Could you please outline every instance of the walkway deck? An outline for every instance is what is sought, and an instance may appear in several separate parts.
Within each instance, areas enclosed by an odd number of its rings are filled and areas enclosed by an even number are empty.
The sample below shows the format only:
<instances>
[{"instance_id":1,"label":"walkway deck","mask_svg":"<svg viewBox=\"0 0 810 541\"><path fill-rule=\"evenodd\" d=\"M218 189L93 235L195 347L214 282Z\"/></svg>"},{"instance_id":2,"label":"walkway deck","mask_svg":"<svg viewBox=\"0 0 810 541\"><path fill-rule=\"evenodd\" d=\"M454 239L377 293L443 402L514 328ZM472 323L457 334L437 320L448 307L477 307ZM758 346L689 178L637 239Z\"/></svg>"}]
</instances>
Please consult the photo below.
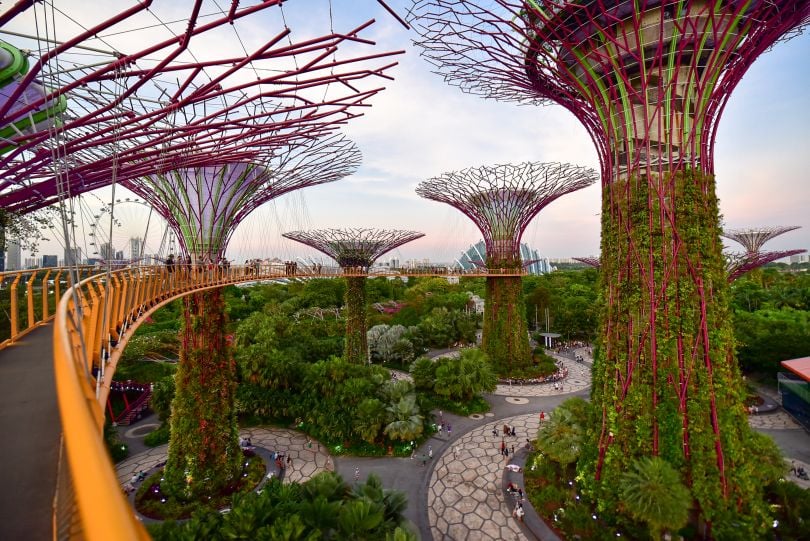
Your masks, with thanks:
<instances>
[{"instance_id":1,"label":"walkway deck","mask_svg":"<svg viewBox=\"0 0 810 541\"><path fill-rule=\"evenodd\" d=\"M0 540L52 540L52 508L58 460L58 453L61 429L54 380L52 337L52 325L49 324L30 333L17 343L0 351L0 433L3 437L0 449Z\"/></svg>"}]
</instances>

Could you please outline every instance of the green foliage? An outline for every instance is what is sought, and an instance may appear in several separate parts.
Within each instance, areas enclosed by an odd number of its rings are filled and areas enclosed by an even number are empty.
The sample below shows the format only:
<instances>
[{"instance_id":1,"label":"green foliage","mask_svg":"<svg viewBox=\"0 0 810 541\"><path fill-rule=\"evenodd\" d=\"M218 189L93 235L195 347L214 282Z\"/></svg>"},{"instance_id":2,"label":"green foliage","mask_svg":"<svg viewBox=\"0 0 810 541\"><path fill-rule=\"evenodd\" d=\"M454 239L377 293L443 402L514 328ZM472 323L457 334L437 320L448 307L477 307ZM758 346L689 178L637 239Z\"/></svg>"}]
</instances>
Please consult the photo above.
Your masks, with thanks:
<instances>
[{"instance_id":1,"label":"green foliage","mask_svg":"<svg viewBox=\"0 0 810 541\"><path fill-rule=\"evenodd\" d=\"M361 364L367 362L368 349L366 333L367 331L366 310L365 277L349 277L345 279L347 284L346 297L346 333L344 353L345 358L354 364Z\"/></svg>"},{"instance_id":2,"label":"green foliage","mask_svg":"<svg viewBox=\"0 0 810 541\"><path fill-rule=\"evenodd\" d=\"M779 309L762 309L752 312L738 310L734 316L736 339L738 343L738 352L743 370L774 375L780 368L781 361L810 355L810 311L799 311L789 306Z\"/></svg>"},{"instance_id":3,"label":"green foliage","mask_svg":"<svg viewBox=\"0 0 810 541\"><path fill-rule=\"evenodd\" d=\"M425 357L420 357L410 366L410 373L417 389L429 392L433 390L434 386L437 365L432 359Z\"/></svg>"},{"instance_id":4,"label":"green foliage","mask_svg":"<svg viewBox=\"0 0 810 541\"><path fill-rule=\"evenodd\" d=\"M129 450L127 445L121 441L121 440L116 427L114 427L109 423L104 424L104 440L113 463L117 463L125 459L129 456Z\"/></svg>"},{"instance_id":5,"label":"green foliage","mask_svg":"<svg viewBox=\"0 0 810 541\"><path fill-rule=\"evenodd\" d=\"M170 438L170 427L168 423L163 423L161 426L146 435L144 439L144 444L149 447L156 447L168 443Z\"/></svg>"},{"instance_id":6,"label":"green foliage","mask_svg":"<svg viewBox=\"0 0 810 541\"><path fill-rule=\"evenodd\" d=\"M779 480L768 486L766 490L766 498L775 510L775 519L779 521L778 530L781 539L810 539L810 497L810 490L804 489L789 481Z\"/></svg>"},{"instance_id":7,"label":"green foliage","mask_svg":"<svg viewBox=\"0 0 810 541\"><path fill-rule=\"evenodd\" d=\"M241 451L238 445L235 399L237 370L235 362L222 330L226 328L225 307L221 290L215 289L192 294L184 298L185 308L181 356L175 380L175 394L171 407L169 452L165 472L167 493L179 498L198 498L217 493L235 480L241 469Z\"/></svg>"},{"instance_id":8,"label":"green foliage","mask_svg":"<svg viewBox=\"0 0 810 541\"><path fill-rule=\"evenodd\" d=\"M730 517L749 517L738 525L739 536L758 539L768 526L768 511L763 502L762 489L748 473L757 459L750 449L750 432L743 406L744 386L734 355L733 321L729 305L729 291L720 238L720 220L713 176L697 170L686 170L670 175L639 175L628 179L616 178L604 192L602 218L602 255L600 274L600 337L594 363L592 397L596 410L603 413L590 428L577 468L586 488L602 509L615 508L621 500L618 488L629 461L656 454L669 463L683 479L689 479L701 520L711 521L714 527L731 521Z\"/></svg>"},{"instance_id":9,"label":"green foliage","mask_svg":"<svg viewBox=\"0 0 810 541\"><path fill-rule=\"evenodd\" d=\"M445 357L435 360L436 365L434 392L438 395L454 400L471 400L473 396L481 392L492 392L495 388L497 379L490 365L486 354L476 348L464 348L458 358Z\"/></svg>"},{"instance_id":10,"label":"green foliage","mask_svg":"<svg viewBox=\"0 0 810 541\"><path fill-rule=\"evenodd\" d=\"M537 436L537 447L553 461L564 467L575 462L579 458L584 441L590 408L590 404L581 398L575 397L567 400L558 406L548 420L539 428Z\"/></svg>"},{"instance_id":11,"label":"green foliage","mask_svg":"<svg viewBox=\"0 0 810 541\"><path fill-rule=\"evenodd\" d=\"M666 461L659 457L648 457L636 460L631 471L624 474L621 485L621 492L625 510L632 516L648 524L652 538L657 541L664 532L677 530L685 525L688 519L692 498L688 488L683 484L677 471Z\"/></svg>"},{"instance_id":12,"label":"green foliage","mask_svg":"<svg viewBox=\"0 0 810 541\"><path fill-rule=\"evenodd\" d=\"M508 376L512 370L525 368L531 365L531 355L529 347L528 334L520 277L487 277L486 282L487 289L481 349L486 353L496 372L502 376Z\"/></svg>"},{"instance_id":13,"label":"green foliage","mask_svg":"<svg viewBox=\"0 0 810 541\"><path fill-rule=\"evenodd\" d=\"M258 493L245 494L235 498L229 514L197 513L192 519L181 524L170 522L148 528L155 540L205 539L212 541L231 539L260 539L284 541L313 541L323 539L341 539L415 541L416 537L406 529L403 514L407 502L401 493L383 489L379 479L372 475L364 482L351 487L336 474L324 471L303 484L294 483L286 485L275 479L270 482Z\"/></svg>"},{"instance_id":14,"label":"green foliage","mask_svg":"<svg viewBox=\"0 0 810 541\"><path fill-rule=\"evenodd\" d=\"M175 384L174 375L163 377L153 385L152 395L150 401L150 406L154 412L158 415L159 419L164 422L168 421L171 413L171 404L175 394Z\"/></svg>"}]
</instances>

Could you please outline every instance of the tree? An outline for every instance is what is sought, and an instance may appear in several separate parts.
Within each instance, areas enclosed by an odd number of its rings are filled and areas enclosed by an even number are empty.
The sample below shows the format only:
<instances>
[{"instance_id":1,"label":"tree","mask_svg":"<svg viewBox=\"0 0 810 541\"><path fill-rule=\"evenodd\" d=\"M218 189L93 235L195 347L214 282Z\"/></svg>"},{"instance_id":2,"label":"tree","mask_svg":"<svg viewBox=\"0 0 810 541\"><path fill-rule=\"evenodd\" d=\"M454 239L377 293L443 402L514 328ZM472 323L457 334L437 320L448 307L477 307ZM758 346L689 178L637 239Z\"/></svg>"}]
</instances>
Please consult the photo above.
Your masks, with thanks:
<instances>
[{"instance_id":1,"label":"tree","mask_svg":"<svg viewBox=\"0 0 810 541\"><path fill-rule=\"evenodd\" d=\"M554 415L538 430L537 443L539 450L546 454L550 459L564 467L574 462L579 458L584 441L589 404L581 398L576 397L567 400L554 410Z\"/></svg>"},{"instance_id":2,"label":"tree","mask_svg":"<svg viewBox=\"0 0 810 541\"><path fill-rule=\"evenodd\" d=\"M437 365L435 375L434 391L438 394L454 400L470 400L475 395L482 392L495 390L497 378L492 369L485 353L476 348L469 348L461 351L459 358L442 358L436 361Z\"/></svg>"},{"instance_id":3,"label":"tree","mask_svg":"<svg viewBox=\"0 0 810 541\"><path fill-rule=\"evenodd\" d=\"M689 489L683 484L677 471L665 460L659 457L643 457L636 460L631 470L625 473L621 482L621 493L624 507L630 515L648 525L652 538L656 540L661 539L662 534L669 530L676 530L687 524L692 498Z\"/></svg>"},{"instance_id":4,"label":"tree","mask_svg":"<svg viewBox=\"0 0 810 541\"><path fill-rule=\"evenodd\" d=\"M390 438L394 440L405 441L409 441L418 437L423 433L423 419L416 401L416 395L410 394L387 406L386 410L388 415L387 419L388 423L383 432Z\"/></svg>"},{"instance_id":5,"label":"tree","mask_svg":"<svg viewBox=\"0 0 810 541\"><path fill-rule=\"evenodd\" d=\"M410 373L413 379L415 387L418 389L428 391L432 391L434 387L436 370L437 365L432 359L425 357L420 357L410 365Z\"/></svg>"},{"instance_id":6,"label":"tree","mask_svg":"<svg viewBox=\"0 0 810 541\"><path fill-rule=\"evenodd\" d=\"M377 398L367 398L358 404L355 414L353 427L355 432L365 441L373 444L377 439L386 420L386 409L384 404Z\"/></svg>"}]
</instances>

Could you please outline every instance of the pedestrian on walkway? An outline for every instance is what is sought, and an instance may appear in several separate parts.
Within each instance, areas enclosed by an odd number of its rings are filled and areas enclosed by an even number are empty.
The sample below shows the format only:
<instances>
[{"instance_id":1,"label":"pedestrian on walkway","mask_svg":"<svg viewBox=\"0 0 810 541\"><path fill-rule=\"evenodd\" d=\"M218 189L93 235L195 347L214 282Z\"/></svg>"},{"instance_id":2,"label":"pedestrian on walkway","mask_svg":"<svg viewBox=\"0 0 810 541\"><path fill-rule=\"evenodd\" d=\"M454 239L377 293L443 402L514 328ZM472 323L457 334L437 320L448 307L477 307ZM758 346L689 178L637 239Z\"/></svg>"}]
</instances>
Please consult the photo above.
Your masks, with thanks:
<instances>
[{"instance_id":1,"label":"pedestrian on walkway","mask_svg":"<svg viewBox=\"0 0 810 541\"><path fill-rule=\"evenodd\" d=\"M453 451L454 459L457 459L458 449L458 445L454 446Z\"/></svg>"},{"instance_id":2,"label":"pedestrian on walkway","mask_svg":"<svg viewBox=\"0 0 810 541\"><path fill-rule=\"evenodd\" d=\"M541 411L539 415L539 419L542 424L545 420L545 415L544 411Z\"/></svg>"},{"instance_id":3,"label":"pedestrian on walkway","mask_svg":"<svg viewBox=\"0 0 810 541\"><path fill-rule=\"evenodd\" d=\"M421 456L422 464L423 468L426 464L427 460L427 455L423 454Z\"/></svg>"},{"instance_id":4,"label":"pedestrian on walkway","mask_svg":"<svg viewBox=\"0 0 810 541\"><path fill-rule=\"evenodd\" d=\"M503 454L504 451L506 446L505 447L505 442L503 438L502 439L500 447L501 454Z\"/></svg>"},{"instance_id":5,"label":"pedestrian on walkway","mask_svg":"<svg viewBox=\"0 0 810 541\"><path fill-rule=\"evenodd\" d=\"M452 429L450 424L447 424L446 427L446 429L448 437L450 436L451 432Z\"/></svg>"},{"instance_id":6,"label":"pedestrian on walkway","mask_svg":"<svg viewBox=\"0 0 810 541\"><path fill-rule=\"evenodd\" d=\"M355 470L354 474L354 478L355 482L358 482L360 477L360 471L359 467L356 467Z\"/></svg>"},{"instance_id":7,"label":"pedestrian on walkway","mask_svg":"<svg viewBox=\"0 0 810 541\"><path fill-rule=\"evenodd\" d=\"M432 459L433 455L433 451L432 446L429 445L428 453L428 457Z\"/></svg>"},{"instance_id":8,"label":"pedestrian on walkway","mask_svg":"<svg viewBox=\"0 0 810 541\"><path fill-rule=\"evenodd\" d=\"M515 451L515 447L513 443L511 446L511 454L514 455Z\"/></svg>"}]
</instances>

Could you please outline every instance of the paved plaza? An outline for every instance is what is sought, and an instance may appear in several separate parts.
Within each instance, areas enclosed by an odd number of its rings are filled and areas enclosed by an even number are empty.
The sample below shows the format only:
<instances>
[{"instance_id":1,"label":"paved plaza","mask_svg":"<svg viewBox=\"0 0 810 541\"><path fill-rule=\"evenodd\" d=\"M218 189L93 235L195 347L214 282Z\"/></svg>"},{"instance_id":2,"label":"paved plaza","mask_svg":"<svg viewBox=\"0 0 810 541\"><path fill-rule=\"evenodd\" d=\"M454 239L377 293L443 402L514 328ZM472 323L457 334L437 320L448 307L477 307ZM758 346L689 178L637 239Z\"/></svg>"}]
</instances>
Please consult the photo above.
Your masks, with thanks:
<instances>
[{"instance_id":1,"label":"paved plaza","mask_svg":"<svg viewBox=\"0 0 810 541\"><path fill-rule=\"evenodd\" d=\"M253 427L240 430L240 436L251 438L252 445L290 455L293 461L284 478L284 482L305 481L321 471L337 471L351 484L355 470L360 470L364 479L370 472L379 475L385 486L405 492L409 502L407 516L422 539L440 541L482 541L534 539L530 531L513 518L503 490L505 466L513 460L512 449L519 451L529 439L533 440L540 425L539 412L543 410L549 419L555 407L571 393L583 394L591 385L590 360L585 349L575 352L585 355L585 362L577 362L564 356L554 355L568 370L568 377L555 389L552 383L536 385L500 385L490 397L491 412L461 418L444 412L444 419L452 421L455 428L452 437L445 432L434 434L418 448L413 458L330 456L324 446L295 430L275 427ZM807 454L801 451L810 442L810 438L783 410L749 416L750 426L774 436L790 460L810 471ZM136 472L149 470L166 459L167 445L141 452L118 465L117 474L123 486ZM125 434L141 437L156 425L147 418L141 426L130 428ZM515 426L516 436L503 436L503 424ZM787 478L807 489L810 483L788 474ZM396 379L412 379L406 372L394 371ZM510 453L508 458L501 454L502 439ZM429 450L433 450L433 458L422 460Z\"/></svg>"}]
</instances>

